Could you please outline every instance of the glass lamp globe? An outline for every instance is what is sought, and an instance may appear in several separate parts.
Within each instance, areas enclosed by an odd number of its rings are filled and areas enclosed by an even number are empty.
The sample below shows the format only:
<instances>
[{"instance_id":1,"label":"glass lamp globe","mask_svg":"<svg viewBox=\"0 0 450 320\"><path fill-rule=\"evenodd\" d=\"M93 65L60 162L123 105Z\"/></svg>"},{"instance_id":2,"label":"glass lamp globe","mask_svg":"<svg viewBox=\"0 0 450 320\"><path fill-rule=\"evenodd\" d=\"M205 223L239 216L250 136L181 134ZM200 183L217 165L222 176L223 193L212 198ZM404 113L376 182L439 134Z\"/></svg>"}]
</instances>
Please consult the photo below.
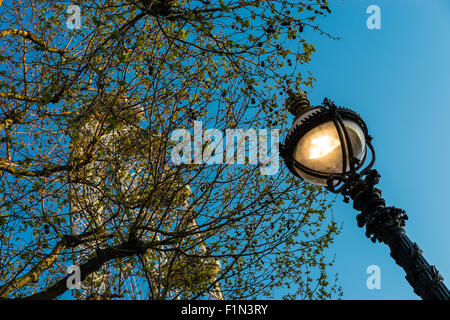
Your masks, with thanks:
<instances>
[{"instance_id":1,"label":"glass lamp globe","mask_svg":"<svg viewBox=\"0 0 450 320\"><path fill-rule=\"evenodd\" d=\"M298 141L293 150L292 156L297 162L310 169L320 172L325 175L338 175L343 173L343 156L341 142L337 129L333 121L327 121L310 130ZM350 140L353 157L361 161L363 160L366 151L364 134L360 126L355 122L351 120L342 120L347 131ZM327 179L317 177L310 175L295 167L297 173L305 180L318 185L327 185ZM352 158L347 147L345 150L347 159ZM344 172L350 171L350 165L348 160Z\"/></svg>"}]
</instances>

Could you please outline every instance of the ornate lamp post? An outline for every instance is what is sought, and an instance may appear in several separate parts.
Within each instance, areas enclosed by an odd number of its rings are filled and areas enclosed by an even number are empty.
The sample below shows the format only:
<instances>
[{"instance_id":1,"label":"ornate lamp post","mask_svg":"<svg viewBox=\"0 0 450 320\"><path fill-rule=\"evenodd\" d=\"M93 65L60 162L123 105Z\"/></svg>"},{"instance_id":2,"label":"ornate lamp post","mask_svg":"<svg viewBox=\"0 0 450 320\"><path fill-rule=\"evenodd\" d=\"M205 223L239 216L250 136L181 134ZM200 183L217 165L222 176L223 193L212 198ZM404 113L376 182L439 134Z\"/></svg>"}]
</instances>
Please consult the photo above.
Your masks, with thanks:
<instances>
[{"instance_id":1,"label":"ornate lamp post","mask_svg":"<svg viewBox=\"0 0 450 320\"><path fill-rule=\"evenodd\" d=\"M366 236L374 242L378 241L387 244L391 250L391 255L394 259L406 272L406 278L413 288L415 293L423 299L432 300L450 300L450 292L436 268L428 263L422 255L420 248L407 237L404 228L407 217L403 209L392 207L386 207L385 201L381 196L381 190L374 187L379 181L380 175L372 167L375 161L375 154L366 125L360 116L352 110L335 106L333 102L326 98L321 106L311 107L305 93L301 92L296 95L291 93L286 102L287 108L295 117L292 127L286 137L285 142L280 148L280 153L290 171L295 175L305 180L318 185L322 185L332 192L343 194L345 203L353 199L353 207L360 212L357 216L358 227L366 227ZM369 148L371 152L371 162L363 168Z\"/></svg>"}]
</instances>

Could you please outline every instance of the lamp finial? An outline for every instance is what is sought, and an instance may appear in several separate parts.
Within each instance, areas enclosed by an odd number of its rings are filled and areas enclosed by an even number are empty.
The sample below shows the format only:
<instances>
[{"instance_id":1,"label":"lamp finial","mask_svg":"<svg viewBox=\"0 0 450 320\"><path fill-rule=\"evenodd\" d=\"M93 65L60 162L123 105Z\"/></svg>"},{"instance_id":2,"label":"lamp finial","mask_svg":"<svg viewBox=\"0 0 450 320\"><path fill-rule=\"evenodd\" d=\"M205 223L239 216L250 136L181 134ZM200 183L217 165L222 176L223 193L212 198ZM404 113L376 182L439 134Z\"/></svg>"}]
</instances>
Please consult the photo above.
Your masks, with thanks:
<instances>
[{"instance_id":1,"label":"lamp finial","mask_svg":"<svg viewBox=\"0 0 450 320\"><path fill-rule=\"evenodd\" d=\"M295 118L297 118L302 114L307 111L311 109L310 101L309 101L305 92L301 90L297 93L294 93L291 89L288 93L289 97L286 100L286 106L289 112L295 116Z\"/></svg>"}]
</instances>

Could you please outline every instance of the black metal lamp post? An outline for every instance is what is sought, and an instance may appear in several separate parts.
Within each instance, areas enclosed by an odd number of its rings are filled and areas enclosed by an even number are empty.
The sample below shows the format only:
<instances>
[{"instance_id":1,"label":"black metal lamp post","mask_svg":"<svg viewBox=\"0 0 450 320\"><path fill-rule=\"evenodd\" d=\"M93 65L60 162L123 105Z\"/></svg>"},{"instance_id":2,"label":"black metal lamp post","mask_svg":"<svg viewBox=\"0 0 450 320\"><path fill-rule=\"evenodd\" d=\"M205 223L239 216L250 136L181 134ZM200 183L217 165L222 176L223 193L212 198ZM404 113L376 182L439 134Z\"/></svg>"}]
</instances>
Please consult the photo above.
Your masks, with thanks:
<instances>
[{"instance_id":1,"label":"black metal lamp post","mask_svg":"<svg viewBox=\"0 0 450 320\"><path fill-rule=\"evenodd\" d=\"M286 106L295 117L292 127L285 139L285 143L280 148L280 153L290 171L295 175L305 180L318 185L322 185L332 192L343 194L345 203L353 199L353 207L362 213L357 215L357 222L359 227L366 226L366 236L374 242L378 241L387 244L391 250L391 255L394 259L406 272L406 278L413 288L415 293L423 299L432 300L450 300L450 293L437 269L425 260L419 247L408 238L404 229L405 221L407 217L404 210L393 207L387 207L379 189L373 188L379 181L380 175L372 167L375 161L375 154L366 125L360 116L352 110L335 106L333 102L326 98L321 106L311 107L305 93L301 92L296 95L292 93L286 102ZM362 168L366 158L368 148L372 155L370 163L364 168Z\"/></svg>"}]
</instances>

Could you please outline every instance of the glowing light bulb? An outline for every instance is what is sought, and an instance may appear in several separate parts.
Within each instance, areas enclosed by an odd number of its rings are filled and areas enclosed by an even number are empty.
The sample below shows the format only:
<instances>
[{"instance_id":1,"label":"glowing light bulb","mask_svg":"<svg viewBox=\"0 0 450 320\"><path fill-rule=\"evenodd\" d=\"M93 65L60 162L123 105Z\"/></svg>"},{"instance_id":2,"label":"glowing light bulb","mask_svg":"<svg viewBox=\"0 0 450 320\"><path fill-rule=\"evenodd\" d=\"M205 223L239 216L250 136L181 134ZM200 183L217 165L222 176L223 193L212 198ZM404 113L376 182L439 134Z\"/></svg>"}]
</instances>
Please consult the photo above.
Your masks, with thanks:
<instances>
[{"instance_id":1,"label":"glowing light bulb","mask_svg":"<svg viewBox=\"0 0 450 320\"><path fill-rule=\"evenodd\" d=\"M323 157L327 155L340 145L340 144L339 140L329 136L322 136L318 138L316 138L311 140L311 143L309 159L315 159Z\"/></svg>"}]
</instances>

